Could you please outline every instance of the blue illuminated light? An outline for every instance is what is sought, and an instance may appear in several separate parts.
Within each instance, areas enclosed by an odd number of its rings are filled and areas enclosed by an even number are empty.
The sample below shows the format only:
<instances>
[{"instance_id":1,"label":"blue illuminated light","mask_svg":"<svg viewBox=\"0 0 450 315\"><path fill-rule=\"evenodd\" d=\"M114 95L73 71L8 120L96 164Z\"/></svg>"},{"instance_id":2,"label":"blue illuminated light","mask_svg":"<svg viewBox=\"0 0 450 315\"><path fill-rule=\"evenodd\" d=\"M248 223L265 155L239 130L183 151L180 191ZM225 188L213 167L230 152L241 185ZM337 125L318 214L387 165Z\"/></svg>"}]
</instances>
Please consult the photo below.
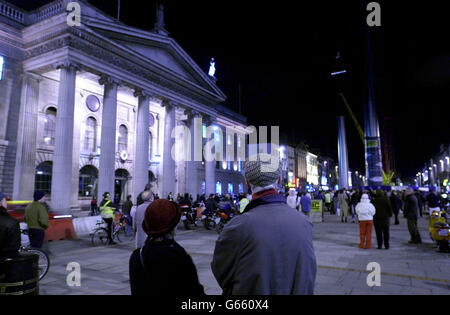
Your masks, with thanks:
<instances>
[{"instance_id":1,"label":"blue illuminated light","mask_svg":"<svg viewBox=\"0 0 450 315\"><path fill-rule=\"evenodd\" d=\"M340 74L344 74L348 71L344 70L343 71L335 72L330 75L335 76Z\"/></svg>"},{"instance_id":2,"label":"blue illuminated light","mask_svg":"<svg viewBox=\"0 0 450 315\"><path fill-rule=\"evenodd\" d=\"M0 80L4 79L3 78L4 61L4 57L2 56L0 56Z\"/></svg>"}]
</instances>

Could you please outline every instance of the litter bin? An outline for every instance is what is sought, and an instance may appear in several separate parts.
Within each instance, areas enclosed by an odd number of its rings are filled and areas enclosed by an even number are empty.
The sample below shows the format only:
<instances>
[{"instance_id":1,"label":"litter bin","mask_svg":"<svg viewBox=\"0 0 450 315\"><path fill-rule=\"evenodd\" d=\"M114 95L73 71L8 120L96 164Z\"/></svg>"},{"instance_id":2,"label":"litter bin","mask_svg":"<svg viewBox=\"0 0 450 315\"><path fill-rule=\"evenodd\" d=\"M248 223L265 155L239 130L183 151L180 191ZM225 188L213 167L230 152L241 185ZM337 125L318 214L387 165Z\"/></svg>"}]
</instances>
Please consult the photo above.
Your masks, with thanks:
<instances>
[{"instance_id":1,"label":"litter bin","mask_svg":"<svg viewBox=\"0 0 450 315\"><path fill-rule=\"evenodd\" d=\"M0 295L39 295L39 284L38 286L39 279L38 264L39 256L34 254L25 253L18 254L0 258Z\"/></svg>"}]
</instances>

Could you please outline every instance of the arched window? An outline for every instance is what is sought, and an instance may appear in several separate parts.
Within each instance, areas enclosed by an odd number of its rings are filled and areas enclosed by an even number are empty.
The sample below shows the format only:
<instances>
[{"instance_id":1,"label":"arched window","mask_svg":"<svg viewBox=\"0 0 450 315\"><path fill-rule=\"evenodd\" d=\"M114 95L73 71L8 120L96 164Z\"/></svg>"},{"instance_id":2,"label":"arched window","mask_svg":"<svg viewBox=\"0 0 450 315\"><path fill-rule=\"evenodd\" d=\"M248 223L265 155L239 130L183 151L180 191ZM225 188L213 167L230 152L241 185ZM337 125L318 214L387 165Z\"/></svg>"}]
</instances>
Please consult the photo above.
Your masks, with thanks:
<instances>
[{"instance_id":1,"label":"arched window","mask_svg":"<svg viewBox=\"0 0 450 315\"><path fill-rule=\"evenodd\" d=\"M82 197L88 197L97 196L98 170L94 167L89 165L84 167L80 170L79 183L79 196Z\"/></svg>"},{"instance_id":2,"label":"arched window","mask_svg":"<svg viewBox=\"0 0 450 315\"><path fill-rule=\"evenodd\" d=\"M156 181L156 178L153 172L151 171L149 171L148 174L149 174L148 179L148 183L152 183Z\"/></svg>"},{"instance_id":3,"label":"arched window","mask_svg":"<svg viewBox=\"0 0 450 315\"><path fill-rule=\"evenodd\" d=\"M201 189L201 193L202 195L206 193L206 182L204 181L202 181Z\"/></svg>"},{"instance_id":4,"label":"arched window","mask_svg":"<svg viewBox=\"0 0 450 315\"><path fill-rule=\"evenodd\" d=\"M118 152L120 152L127 151L128 141L128 131L126 126L125 125L121 125L119 128L118 148Z\"/></svg>"},{"instance_id":5,"label":"arched window","mask_svg":"<svg viewBox=\"0 0 450 315\"><path fill-rule=\"evenodd\" d=\"M244 188L242 183L240 183L239 186L239 193L243 193L244 192Z\"/></svg>"},{"instance_id":6,"label":"arched window","mask_svg":"<svg viewBox=\"0 0 450 315\"><path fill-rule=\"evenodd\" d=\"M228 183L228 193L232 195L234 192L234 190L233 183L229 182L231 183Z\"/></svg>"},{"instance_id":7,"label":"arched window","mask_svg":"<svg viewBox=\"0 0 450 315\"><path fill-rule=\"evenodd\" d=\"M97 136L97 122L95 118L91 117L89 117L86 121L85 137L84 142L84 150L87 152L95 152L97 143L96 144Z\"/></svg>"},{"instance_id":8,"label":"arched window","mask_svg":"<svg viewBox=\"0 0 450 315\"><path fill-rule=\"evenodd\" d=\"M51 161L47 161L38 165L36 169L35 176L35 190L41 191L47 194L51 194L52 169L52 163Z\"/></svg>"},{"instance_id":9,"label":"arched window","mask_svg":"<svg viewBox=\"0 0 450 315\"><path fill-rule=\"evenodd\" d=\"M50 107L46 110L45 114L44 125L44 142L48 145L55 145L56 123L56 119L57 111L55 107Z\"/></svg>"},{"instance_id":10,"label":"arched window","mask_svg":"<svg viewBox=\"0 0 450 315\"><path fill-rule=\"evenodd\" d=\"M115 176L114 199L120 201L118 202L125 201L127 198L129 190L129 186L131 178L129 173L127 170L123 169L119 169L115 171Z\"/></svg>"},{"instance_id":11,"label":"arched window","mask_svg":"<svg viewBox=\"0 0 450 315\"><path fill-rule=\"evenodd\" d=\"M222 194L222 186L221 182L218 181L216 184L216 193L220 195Z\"/></svg>"}]
</instances>

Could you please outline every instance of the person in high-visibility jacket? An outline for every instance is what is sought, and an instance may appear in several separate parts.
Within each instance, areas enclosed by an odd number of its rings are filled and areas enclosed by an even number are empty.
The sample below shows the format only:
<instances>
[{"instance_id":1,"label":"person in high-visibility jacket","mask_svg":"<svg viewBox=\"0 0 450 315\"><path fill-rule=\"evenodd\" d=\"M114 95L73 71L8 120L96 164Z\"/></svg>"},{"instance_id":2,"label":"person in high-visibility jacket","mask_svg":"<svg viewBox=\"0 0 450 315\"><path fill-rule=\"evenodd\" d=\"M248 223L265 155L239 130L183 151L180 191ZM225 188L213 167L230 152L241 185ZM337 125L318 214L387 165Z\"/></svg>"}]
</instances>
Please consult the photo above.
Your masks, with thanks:
<instances>
[{"instance_id":1,"label":"person in high-visibility jacket","mask_svg":"<svg viewBox=\"0 0 450 315\"><path fill-rule=\"evenodd\" d=\"M108 244L111 245L117 244L113 241L112 236L112 229L115 213L115 208L110 198L110 193L106 191L103 195L103 199L100 205L100 210L102 219L107 223L108 239L109 240Z\"/></svg>"},{"instance_id":2,"label":"person in high-visibility jacket","mask_svg":"<svg viewBox=\"0 0 450 315\"><path fill-rule=\"evenodd\" d=\"M239 206L239 213L242 214L249 203L250 202L244 194L243 193L240 197Z\"/></svg>"}]
</instances>

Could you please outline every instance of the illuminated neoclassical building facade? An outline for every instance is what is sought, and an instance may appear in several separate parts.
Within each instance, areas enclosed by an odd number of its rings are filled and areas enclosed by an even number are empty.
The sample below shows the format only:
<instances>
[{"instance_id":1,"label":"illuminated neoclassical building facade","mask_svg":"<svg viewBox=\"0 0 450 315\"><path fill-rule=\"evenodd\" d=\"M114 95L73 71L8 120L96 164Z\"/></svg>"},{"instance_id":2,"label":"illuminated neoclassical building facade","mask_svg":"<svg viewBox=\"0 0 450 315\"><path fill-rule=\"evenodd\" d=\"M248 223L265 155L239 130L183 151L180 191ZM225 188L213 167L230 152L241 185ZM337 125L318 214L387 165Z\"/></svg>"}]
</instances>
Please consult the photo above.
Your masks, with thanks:
<instances>
[{"instance_id":1,"label":"illuminated neoclassical building facade","mask_svg":"<svg viewBox=\"0 0 450 315\"><path fill-rule=\"evenodd\" d=\"M171 192L175 195L187 192L195 196L202 193L238 193L247 189L240 171L242 166L237 160L230 162L203 161L189 162L172 158L171 151L174 146L175 156L184 155L185 145L176 137L171 137L174 127L181 125L192 131L191 136L205 143L205 125L222 129L233 128L237 135L225 137L223 145L243 146L240 135L245 134L246 119L220 105L227 98L217 86L214 78L206 74L158 24L151 32L130 27L121 23L84 1L78 1L81 7L81 26L70 26L67 22L69 0L55 1L30 13L0 0L0 118L0 190L9 194L16 200L31 200L35 188L51 194L51 206L54 211L68 212L88 206L93 195L100 197L105 191L119 195L123 201L129 193L135 198L150 181L154 186L154 191L164 198ZM195 117L201 118L204 126L200 135L192 122Z\"/></svg>"}]
</instances>

